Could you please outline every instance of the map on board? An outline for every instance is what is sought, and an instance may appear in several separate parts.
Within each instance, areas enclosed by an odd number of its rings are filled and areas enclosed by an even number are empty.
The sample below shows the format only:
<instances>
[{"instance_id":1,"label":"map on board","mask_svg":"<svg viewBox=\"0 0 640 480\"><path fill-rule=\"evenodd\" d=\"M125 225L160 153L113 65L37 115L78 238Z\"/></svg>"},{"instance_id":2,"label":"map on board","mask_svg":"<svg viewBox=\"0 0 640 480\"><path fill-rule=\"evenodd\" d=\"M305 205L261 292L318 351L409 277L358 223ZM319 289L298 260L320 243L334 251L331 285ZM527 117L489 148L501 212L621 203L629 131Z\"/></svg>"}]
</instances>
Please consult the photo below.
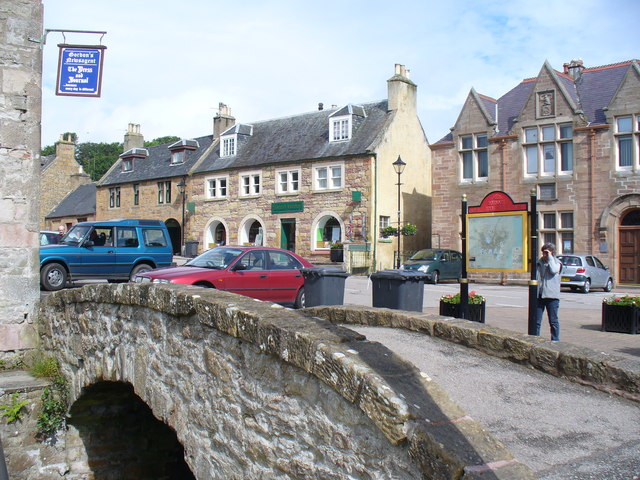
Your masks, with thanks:
<instances>
[{"instance_id":1,"label":"map on board","mask_svg":"<svg viewBox=\"0 0 640 480\"><path fill-rule=\"evenodd\" d=\"M468 215L468 252L467 256L468 262L468 270L473 271L526 271L525 256L526 252L525 215L519 213Z\"/></svg>"}]
</instances>

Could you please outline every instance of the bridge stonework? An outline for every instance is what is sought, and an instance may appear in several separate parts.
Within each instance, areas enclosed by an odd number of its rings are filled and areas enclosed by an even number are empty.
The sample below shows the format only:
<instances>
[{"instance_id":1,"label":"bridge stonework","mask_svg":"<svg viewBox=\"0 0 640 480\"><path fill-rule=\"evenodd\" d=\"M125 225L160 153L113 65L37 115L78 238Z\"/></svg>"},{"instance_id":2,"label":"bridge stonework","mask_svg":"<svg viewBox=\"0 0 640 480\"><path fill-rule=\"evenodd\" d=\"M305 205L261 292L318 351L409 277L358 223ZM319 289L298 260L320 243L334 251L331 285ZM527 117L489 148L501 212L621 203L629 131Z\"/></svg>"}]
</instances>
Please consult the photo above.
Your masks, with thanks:
<instances>
[{"instance_id":1,"label":"bridge stonework","mask_svg":"<svg viewBox=\"0 0 640 480\"><path fill-rule=\"evenodd\" d=\"M38 328L44 349L55 354L70 382L70 398L73 403L86 388L104 381L128 383L157 418L175 430L189 468L197 479L373 479L534 479L531 469L515 460L500 442L465 414L435 382L381 345L343 327L305 313L217 291L179 285L147 285L123 284L91 286L55 292L41 303ZM67 472L72 478L74 465Z\"/></svg>"}]
</instances>

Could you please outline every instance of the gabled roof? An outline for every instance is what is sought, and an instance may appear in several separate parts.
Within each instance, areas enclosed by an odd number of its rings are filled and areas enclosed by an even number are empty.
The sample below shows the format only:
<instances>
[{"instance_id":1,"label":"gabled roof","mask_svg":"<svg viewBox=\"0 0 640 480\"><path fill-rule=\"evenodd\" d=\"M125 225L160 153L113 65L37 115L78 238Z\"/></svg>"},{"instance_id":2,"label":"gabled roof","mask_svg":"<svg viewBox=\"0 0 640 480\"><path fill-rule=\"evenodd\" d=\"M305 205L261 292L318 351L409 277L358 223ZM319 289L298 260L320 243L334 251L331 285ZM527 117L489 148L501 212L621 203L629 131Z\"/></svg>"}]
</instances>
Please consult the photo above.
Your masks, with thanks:
<instances>
[{"instance_id":1,"label":"gabled roof","mask_svg":"<svg viewBox=\"0 0 640 480\"><path fill-rule=\"evenodd\" d=\"M553 70L546 61L542 68L547 70L558 86L560 91L574 110L574 114L581 110L584 114L587 122L592 125L606 124L605 109L611 102L628 72L633 68L638 70L638 60L630 60L620 63L589 68L584 68L576 79L566 73ZM509 135L514 127L514 122L521 114L536 84L537 77L526 79L497 100L497 131L495 136ZM450 133L435 143L450 143L453 139L453 135Z\"/></svg>"},{"instance_id":2,"label":"gabled roof","mask_svg":"<svg viewBox=\"0 0 640 480\"><path fill-rule=\"evenodd\" d=\"M349 104L344 107L336 111L329 116L332 117L343 116L350 115L356 115L362 117L366 117L366 113L363 107L356 105Z\"/></svg>"},{"instance_id":3,"label":"gabled roof","mask_svg":"<svg viewBox=\"0 0 640 480\"><path fill-rule=\"evenodd\" d=\"M96 183L92 182L80 186L66 196L45 218L57 218L75 216L73 217L84 216L88 216L96 213Z\"/></svg>"},{"instance_id":4,"label":"gabled roof","mask_svg":"<svg viewBox=\"0 0 640 480\"><path fill-rule=\"evenodd\" d=\"M199 145L197 140L193 139L182 139L175 142L166 147L171 150L190 149L196 149Z\"/></svg>"},{"instance_id":5,"label":"gabled roof","mask_svg":"<svg viewBox=\"0 0 640 480\"><path fill-rule=\"evenodd\" d=\"M236 168L247 168L265 165L296 162L300 161L348 156L371 153L380 135L393 115L387 108L387 100L360 106L364 116L358 116L358 121L353 124L352 136L348 141L329 142L329 118L339 110L321 110L289 117L251 123L254 132L239 147L235 157L220 159L219 147L213 148L198 164L191 172L196 173L213 172Z\"/></svg>"},{"instance_id":6,"label":"gabled roof","mask_svg":"<svg viewBox=\"0 0 640 480\"><path fill-rule=\"evenodd\" d=\"M148 157L135 157L132 171L124 172L121 167L122 157L117 161L98 182L98 186L105 186L177 177L186 175L200 157L212 143L213 136L209 135L184 142L190 146L185 151L185 162L177 164L171 164L171 153L170 146L174 146L177 142L147 147Z\"/></svg>"}]
</instances>

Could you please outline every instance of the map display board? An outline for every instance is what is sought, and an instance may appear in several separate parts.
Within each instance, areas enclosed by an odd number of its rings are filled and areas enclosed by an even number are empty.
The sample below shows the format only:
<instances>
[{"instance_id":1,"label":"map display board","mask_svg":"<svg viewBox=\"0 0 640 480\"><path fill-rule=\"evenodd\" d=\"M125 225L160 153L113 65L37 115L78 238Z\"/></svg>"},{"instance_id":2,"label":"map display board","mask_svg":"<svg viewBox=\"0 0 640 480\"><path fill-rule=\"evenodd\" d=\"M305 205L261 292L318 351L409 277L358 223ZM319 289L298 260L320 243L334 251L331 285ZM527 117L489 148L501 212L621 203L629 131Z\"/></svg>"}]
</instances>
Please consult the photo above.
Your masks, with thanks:
<instances>
[{"instance_id":1,"label":"map display board","mask_svg":"<svg viewBox=\"0 0 640 480\"><path fill-rule=\"evenodd\" d=\"M512 212L498 212L471 214L467 214L467 270L479 272L486 271L509 272L528 272L528 262L527 211L514 211Z\"/></svg>"}]
</instances>

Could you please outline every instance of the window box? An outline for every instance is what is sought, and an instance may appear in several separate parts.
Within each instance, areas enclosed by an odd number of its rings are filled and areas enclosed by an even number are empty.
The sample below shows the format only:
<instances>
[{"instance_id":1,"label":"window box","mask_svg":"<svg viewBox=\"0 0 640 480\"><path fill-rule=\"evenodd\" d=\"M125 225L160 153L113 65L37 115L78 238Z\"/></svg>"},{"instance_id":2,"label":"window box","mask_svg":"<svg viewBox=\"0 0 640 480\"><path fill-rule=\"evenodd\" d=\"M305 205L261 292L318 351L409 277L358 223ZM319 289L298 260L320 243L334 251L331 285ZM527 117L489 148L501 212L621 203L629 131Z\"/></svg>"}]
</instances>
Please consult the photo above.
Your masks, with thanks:
<instances>
[{"instance_id":1,"label":"window box","mask_svg":"<svg viewBox=\"0 0 640 480\"><path fill-rule=\"evenodd\" d=\"M603 303L602 308L602 324L601 331L625 333L632 334L640 334L640 308L636 305L614 305Z\"/></svg>"}]
</instances>

